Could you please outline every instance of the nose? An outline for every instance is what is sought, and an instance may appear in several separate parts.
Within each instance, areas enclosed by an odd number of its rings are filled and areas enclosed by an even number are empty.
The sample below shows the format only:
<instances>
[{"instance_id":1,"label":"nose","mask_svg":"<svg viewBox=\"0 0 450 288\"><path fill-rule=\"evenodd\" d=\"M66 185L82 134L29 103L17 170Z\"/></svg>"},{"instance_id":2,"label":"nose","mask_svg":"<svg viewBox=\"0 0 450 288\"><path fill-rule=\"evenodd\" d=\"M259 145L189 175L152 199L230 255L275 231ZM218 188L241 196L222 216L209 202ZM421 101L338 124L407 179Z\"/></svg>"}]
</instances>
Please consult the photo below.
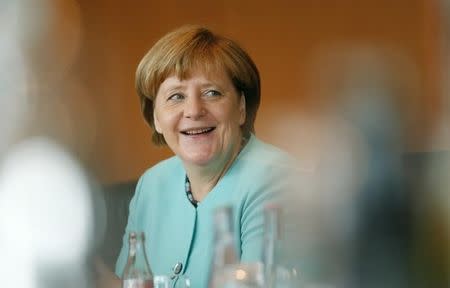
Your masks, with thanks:
<instances>
[{"instance_id":1,"label":"nose","mask_svg":"<svg viewBox=\"0 0 450 288\"><path fill-rule=\"evenodd\" d=\"M192 96L194 97L187 97L187 99L185 103L184 112L185 117L188 118L195 119L193 120L200 118L205 115L205 111L204 106L200 97Z\"/></svg>"}]
</instances>

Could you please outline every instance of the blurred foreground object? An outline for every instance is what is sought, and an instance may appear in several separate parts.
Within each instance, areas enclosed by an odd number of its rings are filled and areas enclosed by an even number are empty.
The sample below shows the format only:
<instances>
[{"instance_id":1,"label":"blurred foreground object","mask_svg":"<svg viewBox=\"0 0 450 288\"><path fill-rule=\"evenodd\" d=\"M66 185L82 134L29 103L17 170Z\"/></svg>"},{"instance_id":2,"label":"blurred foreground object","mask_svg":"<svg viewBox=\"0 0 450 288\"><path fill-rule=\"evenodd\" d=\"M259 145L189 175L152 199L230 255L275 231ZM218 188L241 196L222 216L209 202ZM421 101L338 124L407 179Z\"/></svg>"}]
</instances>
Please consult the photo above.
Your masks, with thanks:
<instances>
[{"instance_id":1,"label":"blurred foreground object","mask_svg":"<svg viewBox=\"0 0 450 288\"><path fill-rule=\"evenodd\" d=\"M296 229L298 244L293 249L301 260L300 273L308 283L333 287L390 287L394 288L427 287L449 287L449 188L450 171L448 151L432 151L417 153L405 153L406 131L414 128L416 113L402 104L415 96L422 89L417 84L416 69L400 51L378 49L374 47L349 46L343 49L328 51L320 61L317 83L328 102L326 119L339 119L333 122L327 122L321 127L335 127L325 138L329 142L321 142L320 157L311 185L312 191L302 191L286 204L298 203L297 212L292 212L300 221ZM429 138L422 141L433 141L431 133Z\"/></svg>"},{"instance_id":2,"label":"blurred foreground object","mask_svg":"<svg viewBox=\"0 0 450 288\"><path fill-rule=\"evenodd\" d=\"M422 229L431 223L423 212L428 203L435 203L433 199L444 199L448 202L448 192L441 192L439 198L434 192L409 185L412 179L405 169L404 162L408 155L404 153L406 131L413 128L415 112L402 104L407 99L414 99L421 88L418 84L417 70L404 54L393 49L349 43L320 52L313 70L315 91L321 100L319 112L313 119L321 122L311 121L317 129L316 162L309 166L312 171L298 178L298 188L287 194L283 204L287 212L285 231L291 240L286 242L285 262L297 265L299 274L307 287L365 287L405 288L416 287L449 287L444 271L448 271L448 262L439 257L432 260L428 258L414 259L418 251L436 249L436 254L447 254L449 244L444 240L435 247L429 246L430 242L419 239L437 239ZM427 181L428 171L424 170L413 180ZM435 175L449 172L447 165L429 173ZM439 185L440 189L448 189L448 184ZM445 221L442 215L435 214L440 221ZM440 228L438 233L447 233Z\"/></svg>"},{"instance_id":3,"label":"blurred foreground object","mask_svg":"<svg viewBox=\"0 0 450 288\"><path fill-rule=\"evenodd\" d=\"M450 0L439 0L434 2L437 11L434 11L435 21L439 24L438 31L440 36L437 40L439 46L437 67L439 79L439 90L441 97L439 108L441 113L435 124L433 134L430 140L432 146L443 147L438 151L429 151L425 157L412 156L408 165L409 183L408 187L413 195L413 216L414 220L412 266L414 287L450 287L450 17Z\"/></svg>"},{"instance_id":4,"label":"blurred foreground object","mask_svg":"<svg viewBox=\"0 0 450 288\"><path fill-rule=\"evenodd\" d=\"M82 39L81 11L78 0L6 0L0 2L0 156L9 146L31 136L43 135L56 140L68 150L75 153L84 162L94 165L91 155L96 138L97 126L97 115L95 98L90 95L81 78L81 74L78 66Z\"/></svg>"},{"instance_id":5,"label":"blurred foreground object","mask_svg":"<svg viewBox=\"0 0 450 288\"><path fill-rule=\"evenodd\" d=\"M88 287L89 278L86 268L86 260L92 244L93 226L93 210L89 182L81 167L65 150L46 138L34 138L23 142L15 146L0 163L0 255L0 276L5 287L28 288L75 287Z\"/></svg>"},{"instance_id":6,"label":"blurred foreground object","mask_svg":"<svg viewBox=\"0 0 450 288\"><path fill-rule=\"evenodd\" d=\"M92 120L95 109L90 96L86 94L75 69L81 42L81 22L79 2L75 0L0 0L0 255L0 275L2 279L2 286L24 288L79 287L90 287L89 255L102 238L105 207L99 194L93 193L93 186L78 159L87 158L95 133L96 122ZM72 153L80 157L75 160Z\"/></svg>"},{"instance_id":7,"label":"blurred foreground object","mask_svg":"<svg viewBox=\"0 0 450 288\"><path fill-rule=\"evenodd\" d=\"M29 76L27 64L20 43L19 35L21 27L18 22L20 11L19 2L10 0L0 1L0 160L3 153L11 143L25 123L28 117L26 117L28 110L26 105L29 100L28 96L29 88Z\"/></svg>"}]
</instances>

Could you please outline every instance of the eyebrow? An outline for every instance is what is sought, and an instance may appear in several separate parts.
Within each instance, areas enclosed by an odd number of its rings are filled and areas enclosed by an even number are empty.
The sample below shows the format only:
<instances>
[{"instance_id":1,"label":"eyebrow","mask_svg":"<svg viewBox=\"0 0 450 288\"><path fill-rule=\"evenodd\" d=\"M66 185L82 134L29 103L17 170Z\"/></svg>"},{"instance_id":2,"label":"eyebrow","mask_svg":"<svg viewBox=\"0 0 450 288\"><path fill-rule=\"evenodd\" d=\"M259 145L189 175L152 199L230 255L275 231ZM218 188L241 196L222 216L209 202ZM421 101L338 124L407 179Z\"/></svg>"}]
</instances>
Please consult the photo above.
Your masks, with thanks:
<instances>
[{"instance_id":1,"label":"eyebrow","mask_svg":"<svg viewBox=\"0 0 450 288\"><path fill-rule=\"evenodd\" d=\"M185 85L179 84L173 84L175 85L170 85L167 87L163 87L163 90L162 88L161 92L166 93L168 93L179 90L183 90L184 86Z\"/></svg>"},{"instance_id":2,"label":"eyebrow","mask_svg":"<svg viewBox=\"0 0 450 288\"><path fill-rule=\"evenodd\" d=\"M179 81L180 82L173 83L173 84L169 82L166 87L162 87L164 88L160 91L163 93L170 93L176 91L184 91L186 87L186 85ZM220 85L216 82L212 80L207 80L204 82L200 83L199 88L202 89L209 88L213 88L221 90L222 90L226 89Z\"/></svg>"}]
</instances>

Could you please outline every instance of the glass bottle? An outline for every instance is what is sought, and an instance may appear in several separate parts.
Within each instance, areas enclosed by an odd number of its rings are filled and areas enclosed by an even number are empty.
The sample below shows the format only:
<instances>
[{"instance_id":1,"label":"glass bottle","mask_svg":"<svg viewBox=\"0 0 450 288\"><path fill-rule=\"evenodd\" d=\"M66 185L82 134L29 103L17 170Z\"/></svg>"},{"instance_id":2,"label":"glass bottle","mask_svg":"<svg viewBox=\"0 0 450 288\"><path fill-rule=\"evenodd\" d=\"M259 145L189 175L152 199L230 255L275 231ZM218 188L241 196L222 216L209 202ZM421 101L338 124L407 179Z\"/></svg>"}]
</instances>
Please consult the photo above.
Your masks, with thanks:
<instances>
[{"instance_id":1,"label":"glass bottle","mask_svg":"<svg viewBox=\"0 0 450 288\"><path fill-rule=\"evenodd\" d=\"M272 288L276 287L277 278L278 260L277 254L279 249L280 241L279 220L280 222L280 207L274 203L270 203L264 207L264 238L263 253L264 275L264 283L266 288Z\"/></svg>"},{"instance_id":2,"label":"glass bottle","mask_svg":"<svg viewBox=\"0 0 450 288\"><path fill-rule=\"evenodd\" d=\"M146 254L145 247L145 236L143 232L129 232L129 252L128 256L127 263L124 270L122 280L122 288L153 288L153 274L150 268Z\"/></svg>"},{"instance_id":3,"label":"glass bottle","mask_svg":"<svg viewBox=\"0 0 450 288\"><path fill-rule=\"evenodd\" d=\"M296 269L292 267L288 269L286 265L286 253L289 253L283 245L287 239L281 239L286 236L281 232L282 223L282 215L283 211L281 206L277 203L267 203L264 209L264 241L262 254L263 264L263 288L294 288L303 287L299 280Z\"/></svg>"},{"instance_id":4,"label":"glass bottle","mask_svg":"<svg viewBox=\"0 0 450 288\"><path fill-rule=\"evenodd\" d=\"M212 288L222 287L227 280L226 271L229 267L238 263L238 259L234 244L232 218L232 208L228 206L220 206L214 212L214 248L213 269L209 286Z\"/></svg>"}]
</instances>

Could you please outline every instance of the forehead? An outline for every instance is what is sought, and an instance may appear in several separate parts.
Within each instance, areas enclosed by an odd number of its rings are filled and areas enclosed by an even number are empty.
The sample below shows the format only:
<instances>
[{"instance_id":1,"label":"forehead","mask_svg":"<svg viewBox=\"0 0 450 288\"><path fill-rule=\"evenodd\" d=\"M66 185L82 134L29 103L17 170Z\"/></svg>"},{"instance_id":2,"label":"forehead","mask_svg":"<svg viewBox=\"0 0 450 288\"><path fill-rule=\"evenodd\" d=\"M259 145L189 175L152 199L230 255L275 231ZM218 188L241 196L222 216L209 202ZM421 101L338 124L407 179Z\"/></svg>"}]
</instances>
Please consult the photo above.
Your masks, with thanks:
<instances>
[{"instance_id":1,"label":"forehead","mask_svg":"<svg viewBox=\"0 0 450 288\"><path fill-rule=\"evenodd\" d=\"M163 92L166 90L174 88L182 88L190 85L207 86L214 85L224 89L234 88L232 81L230 77L226 71L217 69L213 70L206 71L203 69L196 69L182 75L178 75L174 73L171 74L163 80L159 87L158 92Z\"/></svg>"}]
</instances>

